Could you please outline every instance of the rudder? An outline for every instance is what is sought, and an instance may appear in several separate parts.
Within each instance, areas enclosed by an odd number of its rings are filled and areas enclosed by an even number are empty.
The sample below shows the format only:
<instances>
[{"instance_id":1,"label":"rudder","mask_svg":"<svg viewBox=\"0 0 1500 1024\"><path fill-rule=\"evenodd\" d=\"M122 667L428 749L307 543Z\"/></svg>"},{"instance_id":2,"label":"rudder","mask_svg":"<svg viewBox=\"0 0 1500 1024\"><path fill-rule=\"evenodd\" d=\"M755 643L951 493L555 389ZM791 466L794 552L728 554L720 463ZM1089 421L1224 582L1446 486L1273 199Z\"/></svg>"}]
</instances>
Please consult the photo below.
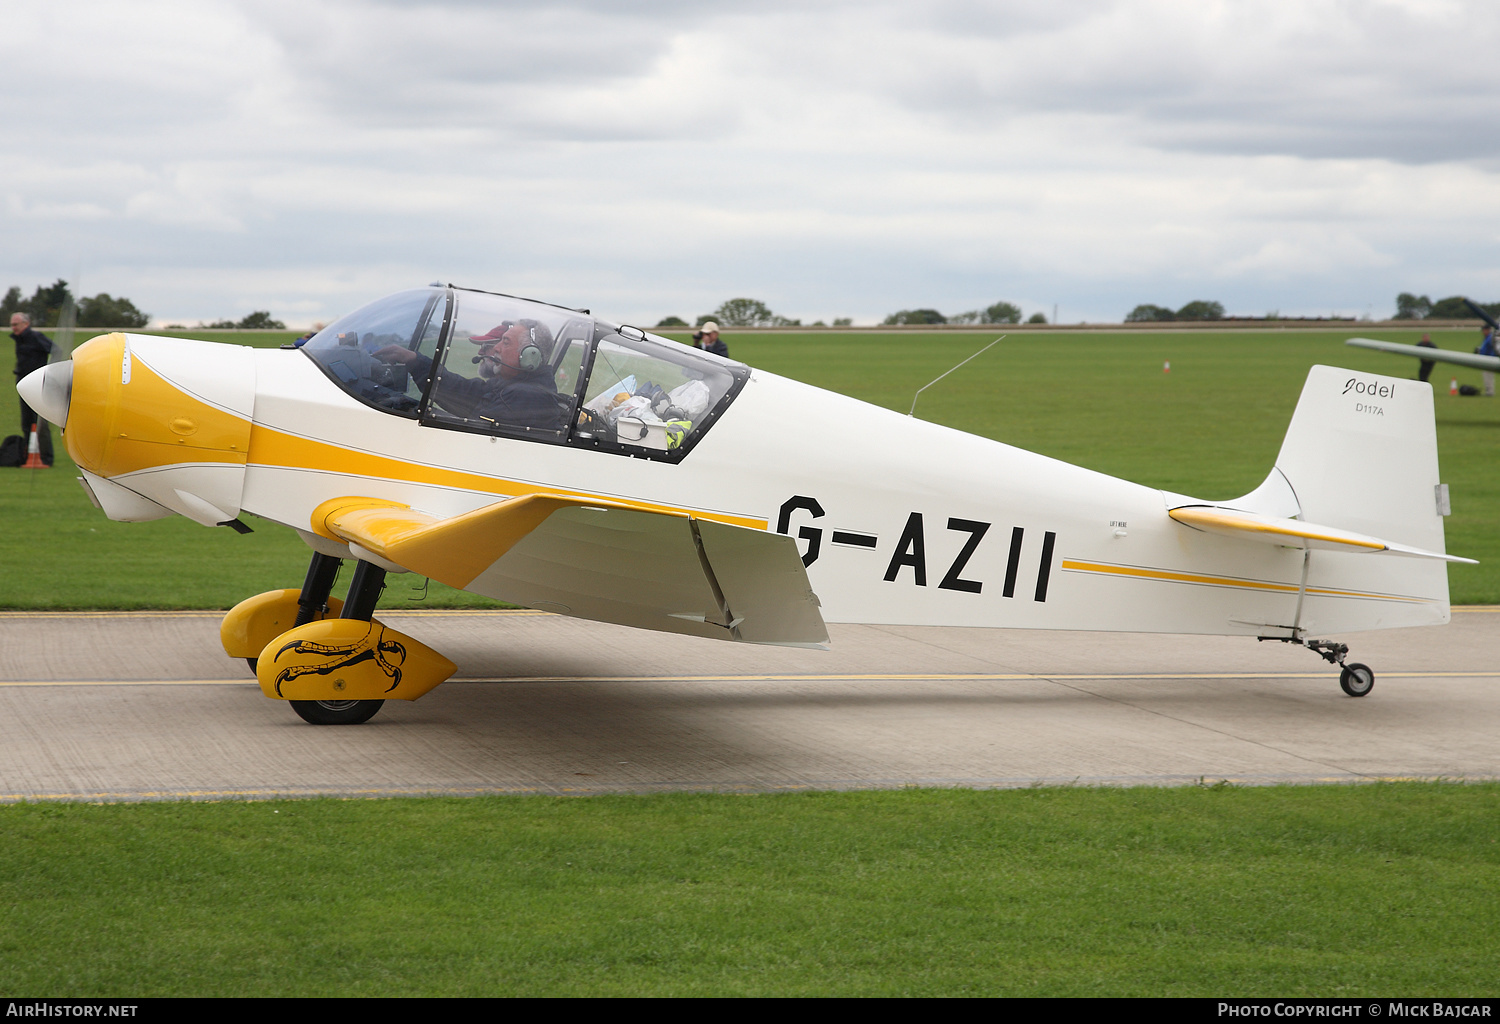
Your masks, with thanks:
<instances>
[{"instance_id":1,"label":"rudder","mask_svg":"<svg viewBox=\"0 0 1500 1024\"><path fill-rule=\"evenodd\" d=\"M1438 509L1439 473L1432 389L1427 383L1319 365L1310 370L1275 465L1295 494L1300 520L1345 529L1435 552L1445 551L1442 517ZM1308 631L1329 632L1444 623L1450 618L1446 564L1432 560L1315 550L1309 558L1307 592L1302 604L1300 628Z\"/></svg>"}]
</instances>

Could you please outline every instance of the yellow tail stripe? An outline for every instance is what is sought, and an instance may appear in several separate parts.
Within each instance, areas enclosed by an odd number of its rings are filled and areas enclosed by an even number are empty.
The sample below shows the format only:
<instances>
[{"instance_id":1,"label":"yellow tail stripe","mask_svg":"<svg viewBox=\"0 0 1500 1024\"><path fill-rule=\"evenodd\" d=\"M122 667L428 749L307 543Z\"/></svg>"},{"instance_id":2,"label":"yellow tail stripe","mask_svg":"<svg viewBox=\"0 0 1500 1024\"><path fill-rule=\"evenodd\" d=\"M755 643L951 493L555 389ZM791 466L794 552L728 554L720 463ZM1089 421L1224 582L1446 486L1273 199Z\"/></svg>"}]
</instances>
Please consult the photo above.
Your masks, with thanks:
<instances>
[{"instance_id":1,"label":"yellow tail stripe","mask_svg":"<svg viewBox=\"0 0 1500 1024\"><path fill-rule=\"evenodd\" d=\"M1252 580L1168 570L1063 559L1063 570L1157 580L1162 581L1294 594L1299 591L1298 585L1268 581ZM1308 586L1307 593L1312 595L1345 597L1418 603L1428 603L1428 599L1398 595L1390 595Z\"/></svg>"},{"instance_id":2,"label":"yellow tail stripe","mask_svg":"<svg viewBox=\"0 0 1500 1024\"><path fill-rule=\"evenodd\" d=\"M1065 559L1062 563L1062 569L1067 570L1152 579L1175 582L1235 587L1249 589L1296 593L1299 588L1295 585L1265 581L1243 580L1233 578L1138 567L1086 562Z\"/></svg>"}]
</instances>

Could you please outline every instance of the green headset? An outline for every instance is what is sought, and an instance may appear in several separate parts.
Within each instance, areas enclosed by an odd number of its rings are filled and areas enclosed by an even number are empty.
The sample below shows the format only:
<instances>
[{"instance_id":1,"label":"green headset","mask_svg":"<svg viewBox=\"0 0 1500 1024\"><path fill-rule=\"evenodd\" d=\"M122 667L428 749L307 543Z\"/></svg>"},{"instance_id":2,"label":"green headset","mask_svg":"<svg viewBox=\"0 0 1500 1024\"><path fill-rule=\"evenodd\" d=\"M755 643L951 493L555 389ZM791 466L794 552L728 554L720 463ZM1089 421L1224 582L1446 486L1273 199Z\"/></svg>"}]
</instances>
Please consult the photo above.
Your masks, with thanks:
<instances>
[{"instance_id":1,"label":"green headset","mask_svg":"<svg viewBox=\"0 0 1500 1024\"><path fill-rule=\"evenodd\" d=\"M528 333L528 339L518 355L519 368L524 372L530 373L535 371L541 367L545 359L543 351L537 343L536 336L537 321L528 319L518 320L517 324L526 328Z\"/></svg>"}]
</instances>

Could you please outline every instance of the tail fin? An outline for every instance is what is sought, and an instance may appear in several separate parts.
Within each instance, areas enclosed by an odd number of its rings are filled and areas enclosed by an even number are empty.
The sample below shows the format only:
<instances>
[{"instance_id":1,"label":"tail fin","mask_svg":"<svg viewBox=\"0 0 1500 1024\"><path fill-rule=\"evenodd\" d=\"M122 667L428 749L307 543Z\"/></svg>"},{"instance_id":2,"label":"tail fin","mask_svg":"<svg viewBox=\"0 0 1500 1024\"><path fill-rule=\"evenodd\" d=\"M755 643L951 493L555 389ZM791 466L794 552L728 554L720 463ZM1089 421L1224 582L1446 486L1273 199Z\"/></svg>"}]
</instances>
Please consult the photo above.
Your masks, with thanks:
<instances>
[{"instance_id":1,"label":"tail fin","mask_svg":"<svg viewBox=\"0 0 1500 1024\"><path fill-rule=\"evenodd\" d=\"M1287 517L1287 489L1294 495L1298 520L1368 536L1424 552L1445 551L1433 400L1429 384L1318 365L1310 371L1270 479L1246 498L1225 505ZM1450 619L1446 564L1438 560L1336 550L1309 550L1306 588L1297 625L1306 632L1331 632L1443 623ZM1278 507L1257 507L1278 500Z\"/></svg>"}]
</instances>

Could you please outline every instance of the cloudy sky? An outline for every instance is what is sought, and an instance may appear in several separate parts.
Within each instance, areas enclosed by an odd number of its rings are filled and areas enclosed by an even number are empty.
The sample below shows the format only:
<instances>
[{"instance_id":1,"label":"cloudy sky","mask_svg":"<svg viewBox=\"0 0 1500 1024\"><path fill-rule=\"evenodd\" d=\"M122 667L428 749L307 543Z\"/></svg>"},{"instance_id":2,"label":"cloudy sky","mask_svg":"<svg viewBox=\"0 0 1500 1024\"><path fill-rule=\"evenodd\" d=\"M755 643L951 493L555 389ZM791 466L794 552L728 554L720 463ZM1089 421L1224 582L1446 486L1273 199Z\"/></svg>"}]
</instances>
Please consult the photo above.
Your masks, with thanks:
<instances>
[{"instance_id":1,"label":"cloudy sky","mask_svg":"<svg viewBox=\"0 0 1500 1024\"><path fill-rule=\"evenodd\" d=\"M588 0L422 3L309 0L65 3L6 0L0 106L8 144L0 165L0 286L76 279L84 293L125 294L162 321L194 322L265 309L296 326L331 317L391 290L438 279L584 306L627 323L701 314L732 296L755 296L786 316L872 322L899 308L931 306L952 314L1003 299L1068 320L1119 320L1134 304L1216 299L1238 314L1391 314L1397 291L1500 297L1500 5L1473 0L1101 0L978 2Z\"/></svg>"}]
</instances>

